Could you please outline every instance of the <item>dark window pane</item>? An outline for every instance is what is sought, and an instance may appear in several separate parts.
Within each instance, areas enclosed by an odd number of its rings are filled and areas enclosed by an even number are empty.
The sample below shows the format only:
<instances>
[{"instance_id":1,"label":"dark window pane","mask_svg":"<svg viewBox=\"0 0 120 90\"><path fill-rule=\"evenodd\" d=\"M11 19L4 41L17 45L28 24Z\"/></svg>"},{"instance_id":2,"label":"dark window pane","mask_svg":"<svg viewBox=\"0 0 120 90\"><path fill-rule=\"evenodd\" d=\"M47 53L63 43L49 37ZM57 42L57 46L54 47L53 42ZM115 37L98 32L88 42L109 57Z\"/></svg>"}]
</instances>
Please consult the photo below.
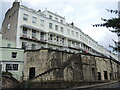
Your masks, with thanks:
<instances>
[{"instance_id":1,"label":"dark window pane","mask_svg":"<svg viewBox=\"0 0 120 90\"><path fill-rule=\"evenodd\" d=\"M6 71L11 70L12 70L12 64L6 64Z\"/></svg>"},{"instance_id":2,"label":"dark window pane","mask_svg":"<svg viewBox=\"0 0 120 90\"><path fill-rule=\"evenodd\" d=\"M13 70L18 70L18 64L13 64Z\"/></svg>"},{"instance_id":3,"label":"dark window pane","mask_svg":"<svg viewBox=\"0 0 120 90\"><path fill-rule=\"evenodd\" d=\"M12 58L16 58L17 56L17 52L12 52Z\"/></svg>"}]
</instances>

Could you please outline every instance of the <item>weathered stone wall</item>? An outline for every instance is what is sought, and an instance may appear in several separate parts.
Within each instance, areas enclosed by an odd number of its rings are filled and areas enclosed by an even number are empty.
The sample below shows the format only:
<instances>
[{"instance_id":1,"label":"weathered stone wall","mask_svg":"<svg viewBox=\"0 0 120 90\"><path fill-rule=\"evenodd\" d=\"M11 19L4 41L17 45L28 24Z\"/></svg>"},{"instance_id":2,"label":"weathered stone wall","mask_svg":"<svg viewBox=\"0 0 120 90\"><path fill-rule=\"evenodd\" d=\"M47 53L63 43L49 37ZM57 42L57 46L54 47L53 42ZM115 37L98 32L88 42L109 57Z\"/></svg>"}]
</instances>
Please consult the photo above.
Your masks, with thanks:
<instances>
[{"instance_id":1,"label":"weathered stone wall","mask_svg":"<svg viewBox=\"0 0 120 90\"><path fill-rule=\"evenodd\" d=\"M96 76L96 66L95 57L93 56L85 55L81 55L82 63L83 71L83 75L84 81L95 81L97 79Z\"/></svg>"},{"instance_id":2,"label":"weathered stone wall","mask_svg":"<svg viewBox=\"0 0 120 90\"><path fill-rule=\"evenodd\" d=\"M112 62L113 75L113 79L117 79L118 77L117 72L118 74L118 70L117 63L113 61Z\"/></svg>"},{"instance_id":3,"label":"weathered stone wall","mask_svg":"<svg viewBox=\"0 0 120 90\"><path fill-rule=\"evenodd\" d=\"M2 86L3 90L5 88L15 88L18 84L19 83L15 78L7 76L2 76Z\"/></svg>"},{"instance_id":4,"label":"weathered stone wall","mask_svg":"<svg viewBox=\"0 0 120 90\"><path fill-rule=\"evenodd\" d=\"M73 54L70 58L65 61L68 62L65 67L64 70L64 80L69 81L79 81L83 80L82 70L81 63L82 65L81 60L81 56L79 55L75 55Z\"/></svg>"},{"instance_id":5,"label":"weathered stone wall","mask_svg":"<svg viewBox=\"0 0 120 90\"><path fill-rule=\"evenodd\" d=\"M29 68L31 67L35 67L35 76L40 76L39 79L40 80L69 80L67 81L75 80L79 80L79 79L81 80L81 65L78 65L81 63L79 54L78 56L70 53L63 52L51 50L40 50L38 51L30 51L26 52L26 63L24 73L24 78L27 80L29 77ZM38 81L38 78L37 79Z\"/></svg>"},{"instance_id":6,"label":"weathered stone wall","mask_svg":"<svg viewBox=\"0 0 120 90\"><path fill-rule=\"evenodd\" d=\"M48 50L42 50L38 51L34 51L27 53L25 53L26 57L26 64L24 70L24 75L26 76L24 76L27 80L29 76L29 68L31 67L35 67L35 76L39 75L39 74L44 72L48 69L50 68L50 60L48 59L49 55L47 54L48 52Z\"/></svg>"},{"instance_id":7,"label":"weathered stone wall","mask_svg":"<svg viewBox=\"0 0 120 90\"><path fill-rule=\"evenodd\" d=\"M102 57L95 57L97 69L97 77L99 72L100 74L101 79L99 80L111 80L112 78L111 74L112 76L111 64L109 59ZM106 77L105 79L104 72L107 72Z\"/></svg>"},{"instance_id":8,"label":"weathered stone wall","mask_svg":"<svg viewBox=\"0 0 120 90\"><path fill-rule=\"evenodd\" d=\"M120 80L120 65L118 63L118 77Z\"/></svg>"},{"instance_id":9,"label":"weathered stone wall","mask_svg":"<svg viewBox=\"0 0 120 90\"><path fill-rule=\"evenodd\" d=\"M110 80L114 79L114 75L117 79L118 76L115 76L116 70L119 71L118 68L116 68L118 64L112 60L108 58L95 56L86 54L77 54L66 52L53 50L47 49L42 49L44 50L27 51L25 52L26 56L26 63L24 73L24 77L26 80L30 78L29 77L30 67L35 67L35 75L33 79L31 80L38 81L45 81L52 80L77 81L89 81L106 80Z\"/></svg>"}]
</instances>

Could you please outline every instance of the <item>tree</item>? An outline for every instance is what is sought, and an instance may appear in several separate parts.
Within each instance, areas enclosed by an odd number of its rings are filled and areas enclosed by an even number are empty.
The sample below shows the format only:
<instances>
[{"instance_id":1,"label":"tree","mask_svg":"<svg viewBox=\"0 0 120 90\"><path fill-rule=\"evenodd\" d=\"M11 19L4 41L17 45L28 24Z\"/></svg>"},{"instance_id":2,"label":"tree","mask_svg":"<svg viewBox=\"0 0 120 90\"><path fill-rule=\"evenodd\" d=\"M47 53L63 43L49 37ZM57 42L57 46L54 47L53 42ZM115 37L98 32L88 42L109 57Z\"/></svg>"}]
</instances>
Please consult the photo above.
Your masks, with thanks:
<instances>
[{"instance_id":1,"label":"tree","mask_svg":"<svg viewBox=\"0 0 120 90\"><path fill-rule=\"evenodd\" d=\"M112 10L106 9L108 12L112 13L117 14L117 17L109 19L105 19L101 18L102 21L103 19L104 23L100 24L96 24L92 26L94 27L101 27L112 28L113 30L108 29L110 30L110 31L117 34L118 38L120 38L120 19L119 14L120 16L120 11L116 10ZM113 48L113 51L115 51L119 53L120 51L120 40L118 40L118 42L113 40L115 44L115 46L108 45Z\"/></svg>"}]
</instances>

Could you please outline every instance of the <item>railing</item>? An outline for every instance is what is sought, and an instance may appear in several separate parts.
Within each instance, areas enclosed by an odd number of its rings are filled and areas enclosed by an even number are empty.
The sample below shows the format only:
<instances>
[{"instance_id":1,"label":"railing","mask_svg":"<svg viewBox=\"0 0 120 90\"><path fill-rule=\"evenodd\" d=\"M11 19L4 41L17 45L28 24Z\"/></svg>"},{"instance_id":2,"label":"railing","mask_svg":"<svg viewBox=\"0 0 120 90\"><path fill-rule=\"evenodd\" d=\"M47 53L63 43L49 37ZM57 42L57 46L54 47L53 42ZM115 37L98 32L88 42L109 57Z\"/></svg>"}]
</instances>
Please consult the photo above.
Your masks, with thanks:
<instances>
[{"instance_id":1,"label":"railing","mask_svg":"<svg viewBox=\"0 0 120 90\"><path fill-rule=\"evenodd\" d=\"M48 41L43 38L40 38L40 42L41 41L45 42Z\"/></svg>"},{"instance_id":2,"label":"railing","mask_svg":"<svg viewBox=\"0 0 120 90\"><path fill-rule=\"evenodd\" d=\"M43 38L41 39L40 40L33 36L31 37L33 38L26 36L28 35L22 35L21 34L20 39L31 40L29 41L41 42L46 43L48 41L44 39Z\"/></svg>"},{"instance_id":3,"label":"railing","mask_svg":"<svg viewBox=\"0 0 120 90\"><path fill-rule=\"evenodd\" d=\"M39 40L34 36L32 36L32 39Z\"/></svg>"},{"instance_id":4,"label":"railing","mask_svg":"<svg viewBox=\"0 0 120 90\"><path fill-rule=\"evenodd\" d=\"M49 40L48 43L51 44L59 46L63 46L64 48L65 44L64 43L51 40Z\"/></svg>"},{"instance_id":5,"label":"railing","mask_svg":"<svg viewBox=\"0 0 120 90\"><path fill-rule=\"evenodd\" d=\"M46 43L47 43L59 46L65 47L65 44L64 43L51 40L50 40L47 42L48 41L43 38L39 38L41 39L39 40L35 37L31 37L33 38L26 36L28 35L21 35L21 37L19 38L23 39L37 42ZM77 46L76 47L70 44L68 44L68 48L71 49L79 51L83 50L81 51L85 52L87 50L83 48L81 48ZM88 53L95 54L90 50L88 50L87 54Z\"/></svg>"},{"instance_id":6,"label":"railing","mask_svg":"<svg viewBox=\"0 0 120 90\"><path fill-rule=\"evenodd\" d=\"M20 36L27 38L27 35L26 34L24 34Z\"/></svg>"}]
</instances>

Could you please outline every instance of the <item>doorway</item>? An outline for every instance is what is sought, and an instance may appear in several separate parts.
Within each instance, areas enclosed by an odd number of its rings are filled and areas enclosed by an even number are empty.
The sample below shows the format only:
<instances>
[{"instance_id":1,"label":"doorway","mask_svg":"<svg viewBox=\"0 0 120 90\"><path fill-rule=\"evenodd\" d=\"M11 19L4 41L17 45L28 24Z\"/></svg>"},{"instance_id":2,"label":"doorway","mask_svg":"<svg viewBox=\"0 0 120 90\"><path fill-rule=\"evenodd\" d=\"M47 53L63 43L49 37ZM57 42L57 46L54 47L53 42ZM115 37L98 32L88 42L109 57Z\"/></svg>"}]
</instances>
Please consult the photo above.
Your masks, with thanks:
<instances>
[{"instance_id":1,"label":"doorway","mask_svg":"<svg viewBox=\"0 0 120 90\"><path fill-rule=\"evenodd\" d=\"M107 71L104 71L104 79L107 80L108 80L108 78Z\"/></svg>"},{"instance_id":2,"label":"doorway","mask_svg":"<svg viewBox=\"0 0 120 90\"><path fill-rule=\"evenodd\" d=\"M98 80L101 80L101 73L99 72L97 72L98 76Z\"/></svg>"},{"instance_id":3,"label":"doorway","mask_svg":"<svg viewBox=\"0 0 120 90\"><path fill-rule=\"evenodd\" d=\"M29 70L29 79L31 79L35 77L35 67L30 67Z\"/></svg>"}]
</instances>

